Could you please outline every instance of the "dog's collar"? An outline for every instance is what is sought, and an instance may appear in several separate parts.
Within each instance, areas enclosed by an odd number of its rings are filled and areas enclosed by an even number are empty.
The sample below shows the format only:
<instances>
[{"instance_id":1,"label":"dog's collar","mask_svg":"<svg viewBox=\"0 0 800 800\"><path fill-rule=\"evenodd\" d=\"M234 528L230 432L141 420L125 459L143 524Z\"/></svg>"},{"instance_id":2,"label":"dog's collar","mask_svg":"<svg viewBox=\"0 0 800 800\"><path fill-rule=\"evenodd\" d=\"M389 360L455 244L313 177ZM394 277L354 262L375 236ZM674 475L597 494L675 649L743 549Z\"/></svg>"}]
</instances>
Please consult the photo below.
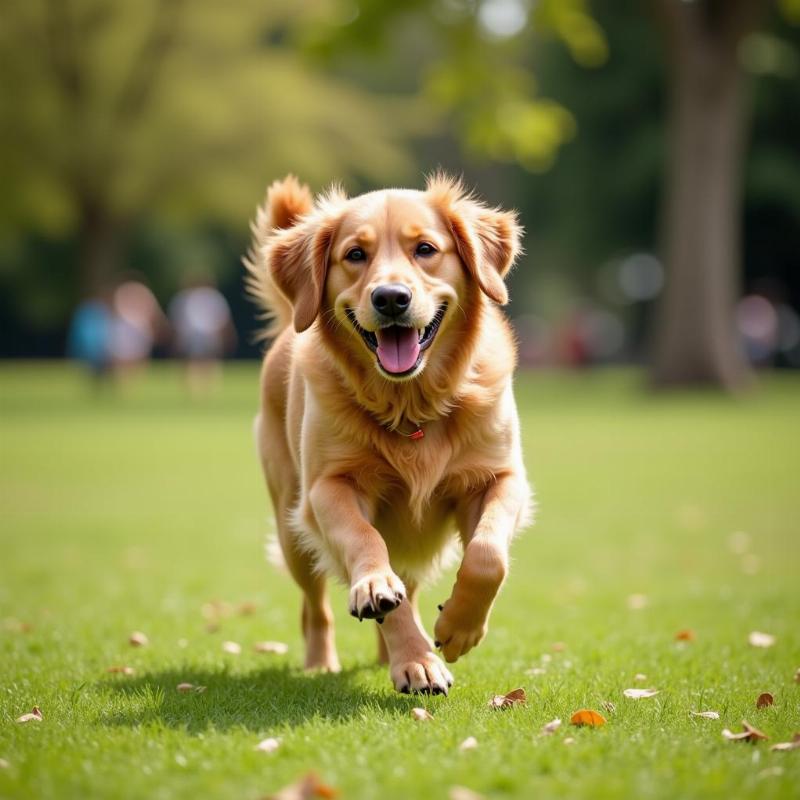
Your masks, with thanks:
<instances>
[{"instance_id":1,"label":"dog's collar","mask_svg":"<svg viewBox=\"0 0 800 800\"><path fill-rule=\"evenodd\" d=\"M425 434L421 426L409 420L409 425L415 429L411 433L406 433L398 428L390 428L391 431L413 441L417 441L423 439Z\"/></svg>"}]
</instances>

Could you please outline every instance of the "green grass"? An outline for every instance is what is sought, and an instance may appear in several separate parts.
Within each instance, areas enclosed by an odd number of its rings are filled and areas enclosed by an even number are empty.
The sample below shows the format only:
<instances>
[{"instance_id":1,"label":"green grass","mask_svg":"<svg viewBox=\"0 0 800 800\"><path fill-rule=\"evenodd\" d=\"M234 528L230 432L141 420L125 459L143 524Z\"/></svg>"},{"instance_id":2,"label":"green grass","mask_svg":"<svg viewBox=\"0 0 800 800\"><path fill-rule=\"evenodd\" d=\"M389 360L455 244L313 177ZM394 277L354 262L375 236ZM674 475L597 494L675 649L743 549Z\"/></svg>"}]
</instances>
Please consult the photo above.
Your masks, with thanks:
<instances>
[{"instance_id":1,"label":"green grass","mask_svg":"<svg viewBox=\"0 0 800 800\"><path fill-rule=\"evenodd\" d=\"M374 630L348 618L343 590L333 592L343 673L331 677L302 673L297 589L262 559L262 545L270 514L249 431L257 395L257 369L252 365L228 368L223 393L202 403L186 399L177 372L161 367L123 393L94 397L78 374L63 366L0 367L0 746L0 798L259 798L313 769L348 798L445 798L456 783L492 797L589 798L798 797L800 752L770 752L769 746L800 730L800 685L792 679L800 663L800 378L787 375L768 377L754 396L740 401L709 395L653 397L640 391L636 373L522 376L518 382L527 460L540 505L537 524L514 545L514 563L484 643L455 666L456 685L449 698L409 698L393 693L385 669L374 666ZM214 599L258 604L254 615L228 617L209 633L200 608ZM567 723L572 710L607 700L617 705L603 729L575 729ZM743 717L769 734L770 742L753 745L723 741L722 727L738 728ZM529 705L497 713L486 706L491 695L522 685ZM424 617L429 627L453 576L447 575L421 596ZM283 640L291 647L286 656L253 654L251 644L260 639ZM751 629L773 633L778 643L768 650L747 646ZM638 702L621 696L625 687L659 687L659 696ZM269 755L252 750L265 735L281 737L281 749ZM746 556L731 551L730 536L739 530L750 536ZM150 646L134 650L126 641L135 628L148 633ZM436 720L417 724L408 712L416 704L430 709ZM37 704L45 720L21 725L13 720ZM557 716L566 724L552 737L539 737L540 727ZM174 687L183 680L208 687L204 694L179 694ZM774 693L774 706L756 711L755 699L762 690ZM634 592L648 596L646 608L630 611L626 599ZM692 719L689 710L717 709L720 721ZM673 637L684 627L696 631L696 641L681 645ZM135 666L135 676L109 675L112 663ZM239 657L222 652L224 639L244 645ZM471 734L479 749L460 753L457 744Z\"/></svg>"}]
</instances>

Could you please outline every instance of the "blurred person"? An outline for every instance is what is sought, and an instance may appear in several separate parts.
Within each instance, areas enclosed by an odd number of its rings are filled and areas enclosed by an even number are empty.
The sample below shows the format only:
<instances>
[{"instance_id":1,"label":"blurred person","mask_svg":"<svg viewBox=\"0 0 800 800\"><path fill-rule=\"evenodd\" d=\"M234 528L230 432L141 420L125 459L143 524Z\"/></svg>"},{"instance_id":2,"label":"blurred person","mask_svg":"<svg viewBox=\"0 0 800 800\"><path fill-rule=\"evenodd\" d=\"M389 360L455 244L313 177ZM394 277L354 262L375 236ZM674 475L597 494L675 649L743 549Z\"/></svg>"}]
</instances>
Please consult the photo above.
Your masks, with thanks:
<instances>
[{"instance_id":1,"label":"blurred person","mask_svg":"<svg viewBox=\"0 0 800 800\"><path fill-rule=\"evenodd\" d=\"M113 363L112 348L113 312L106 298L102 294L86 299L79 304L74 313L70 325L67 342L67 356L83 363L97 386L110 374Z\"/></svg>"},{"instance_id":2,"label":"blurred person","mask_svg":"<svg viewBox=\"0 0 800 800\"><path fill-rule=\"evenodd\" d=\"M166 338L169 328L166 316L152 291L139 278L129 278L119 283L112 295L112 324L111 347L113 363L117 374L127 379L148 361L152 353L155 343Z\"/></svg>"},{"instance_id":3,"label":"blurred person","mask_svg":"<svg viewBox=\"0 0 800 800\"><path fill-rule=\"evenodd\" d=\"M211 279L194 277L186 282L186 287L175 296L169 306L169 319L173 329L175 349L178 355L186 359L186 381L191 393L197 395L207 393L215 387L219 380L221 359L235 348L237 339L229 306L223 295L215 286Z\"/></svg>"}]
</instances>

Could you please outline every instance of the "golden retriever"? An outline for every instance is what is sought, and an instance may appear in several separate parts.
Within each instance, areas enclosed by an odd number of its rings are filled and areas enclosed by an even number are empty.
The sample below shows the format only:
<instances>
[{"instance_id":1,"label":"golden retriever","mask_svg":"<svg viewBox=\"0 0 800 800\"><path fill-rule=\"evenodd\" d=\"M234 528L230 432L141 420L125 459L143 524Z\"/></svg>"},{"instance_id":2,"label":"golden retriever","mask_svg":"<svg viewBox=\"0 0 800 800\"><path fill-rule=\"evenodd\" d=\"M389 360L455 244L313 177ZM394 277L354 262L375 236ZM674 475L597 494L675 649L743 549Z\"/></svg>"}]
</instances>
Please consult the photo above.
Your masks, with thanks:
<instances>
[{"instance_id":1,"label":"golden retriever","mask_svg":"<svg viewBox=\"0 0 800 800\"><path fill-rule=\"evenodd\" d=\"M272 185L253 225L254 241L247 259L251 287L272 319L270 334L276 337L263 362L260 412L256 419L257 444L274 510L279 541L288 568L303 592L302 624L306 669L339 670L332 613L326 594L326 575L337 576L349 586L349 611L354 617L378 620L379 660L389 664L391 678L398 692L447 693L454 679L434 648L452 663L483 639L492 605L508 571L510 539L529 520L530 492L521 455L519 423L511 385L516 359L514 338L499 307L509 299L503 279L519 253L521 232L514 213L488 208L446 175L430 177L424 191L390 189L348 198L337 188L315 199L292 175ZM416 604L419 582L432 573L457 537L464 552L451 595L440 608L432 643L422 627Z\"/></svg>"}]
</instances>

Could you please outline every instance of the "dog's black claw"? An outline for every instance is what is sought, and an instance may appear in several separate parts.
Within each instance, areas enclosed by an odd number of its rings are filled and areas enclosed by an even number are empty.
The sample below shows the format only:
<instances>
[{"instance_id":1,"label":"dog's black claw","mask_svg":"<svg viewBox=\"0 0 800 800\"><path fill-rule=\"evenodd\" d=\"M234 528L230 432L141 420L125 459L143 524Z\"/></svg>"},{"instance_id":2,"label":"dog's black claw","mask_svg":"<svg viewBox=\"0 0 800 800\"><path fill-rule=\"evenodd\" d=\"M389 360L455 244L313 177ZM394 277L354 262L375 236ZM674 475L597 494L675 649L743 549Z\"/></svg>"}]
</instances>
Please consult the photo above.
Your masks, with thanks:
<instances>
[{"instance_id":1,"label":"dog's black claw","mask_svg":"<svg viewBox=\"0 0 800 800\"><path fill-rule=\"evenodd\" d=\"M438 604L437 607L439 611L443 611L443 604Z\"/></svg>"},{"instance_id":2,"label":"dog's black claw","mask_svg":"<svg viewBox=\"0 0 800 800\"><path fill-rule=\"evenodd\" d=\"M376 620L377 624L382 625L384 622L385 617L377 617Z\"/></svg>"},{"instance_id":3,"label":"dog's black claw","mask_svg":"<svg viewBox=\"0 0 800 800\"><path fill-rule=\"evenodd\" d=\"M400 693L407 694L411 693L410 692L409 687L408 685L404 685L399 689Z\"/></svg>"},{"instance_id":4,"label":"dog's black claw","mask_svg":"<svg viewBox=\"0 0 800 800\"><path fill-rule=\"evenodd\" d=\"M441 642L437 640L435 640L434 643L435 647L437 648L441 647Z\"/></svg>"},{"instance_id":5,"label":"dog's black claw","mask_svg":"<svg viewBox=\"0 0 800 800\"><path fill-rule=\"evenodd\" d=\"M376 596L376 600L378 607L381 611L386 612L393 610L400 602L395 598L394 600L388 597L381 595Z\"/></svg>"},{"instance_id":6,"label":"dog's black claw","mask_svg":"<svg viewBox=\"0 0 800 800\"><path fill-rule=\"evenodd\" d=\"M434 685L432 688L432 694L435 695L446 694L446 689L438 685Z\"/></svg>"}]
</instances>

